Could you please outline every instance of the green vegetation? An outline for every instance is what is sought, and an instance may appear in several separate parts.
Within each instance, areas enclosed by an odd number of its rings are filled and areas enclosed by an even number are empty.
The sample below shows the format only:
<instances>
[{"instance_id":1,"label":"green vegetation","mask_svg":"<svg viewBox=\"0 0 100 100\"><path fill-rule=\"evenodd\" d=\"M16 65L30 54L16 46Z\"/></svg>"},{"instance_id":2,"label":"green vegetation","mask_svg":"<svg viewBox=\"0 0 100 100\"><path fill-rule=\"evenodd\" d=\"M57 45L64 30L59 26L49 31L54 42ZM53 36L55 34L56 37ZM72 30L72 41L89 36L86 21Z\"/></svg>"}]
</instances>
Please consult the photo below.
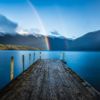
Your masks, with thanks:
<instances>
[{"instance_id":1,"label":"green vegetation","mask_svg":"<svg viewBox=\"0 0 100 100\"><path fill-rule=\"evenodd\" d=\"M41 50L39 48L35 48L27 46L15 45L4 44L0 44L0 50Z\"/></svg>"}]
</instances>

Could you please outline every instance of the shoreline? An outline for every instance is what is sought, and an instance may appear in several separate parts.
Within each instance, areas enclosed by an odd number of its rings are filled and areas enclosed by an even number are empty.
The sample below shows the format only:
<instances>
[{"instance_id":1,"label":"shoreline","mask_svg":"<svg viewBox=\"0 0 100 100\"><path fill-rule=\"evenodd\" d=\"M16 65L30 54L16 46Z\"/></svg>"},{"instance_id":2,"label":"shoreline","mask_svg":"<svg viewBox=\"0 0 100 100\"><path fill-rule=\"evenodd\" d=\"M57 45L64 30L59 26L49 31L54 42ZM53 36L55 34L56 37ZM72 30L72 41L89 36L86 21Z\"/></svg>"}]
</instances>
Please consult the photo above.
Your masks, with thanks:
<instances>
[{"instance_id":1,"label":"shoreline","mask_svg":"<svg viewBox=\"0 0 100 100\"><path fill-rule=\"evenodd\" d=\"M15 45L5 44L0 44L0 50L40 50L42 49L32 47L19 45Z\"/></svg>"}]
</instances>

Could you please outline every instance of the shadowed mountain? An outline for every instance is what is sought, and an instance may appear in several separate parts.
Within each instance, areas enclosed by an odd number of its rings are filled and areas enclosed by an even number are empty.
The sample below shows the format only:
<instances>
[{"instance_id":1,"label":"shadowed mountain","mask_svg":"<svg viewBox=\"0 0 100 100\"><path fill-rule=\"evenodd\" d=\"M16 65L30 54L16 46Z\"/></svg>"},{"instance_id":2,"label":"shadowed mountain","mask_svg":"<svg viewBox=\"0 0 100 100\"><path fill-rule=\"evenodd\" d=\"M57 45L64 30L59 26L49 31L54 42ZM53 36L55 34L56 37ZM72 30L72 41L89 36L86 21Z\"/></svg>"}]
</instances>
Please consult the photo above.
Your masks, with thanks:
<instances>
[{"instance_id":1,"label":"shadowed mountain","mask_svg":"<svg viewBox=\"0 0 100 100\"><path fill-rule=\"evenodd\" d=\"M90 32L74 40L68 44L69 46L69 50L78 51L99 51L100 49L100 31L96 31L94 32Z\"/></svg>"},{"instance_id":2,"label":"shadowed mountain","mask_svg":"<svg viewBox=\"0 0 100 100\"><path fill-rule=\"evenodd\" d=\"M16 35L5 34L1 33L0 38L0 44L4 44L17 45L28 46L36 48L38 48L46 50L47 48L46 49L46 45L45 41L44 36L41 35L41 37L39 36L40 37L36 37L32 35L24 35L14 34Z\"/></svg>"},{"instance_id":3,"label":"shadowed mountain","mask_svg":"<svg viewBox=\"0 0 100 100\"><path fill-rule=\"evenodd\" d=\"M68 40L64 37L51 37L53 36L49 37L48 38L50 46L50 50L59 50L57 51L62 50L67 50L67 41L70 41Z\"/></svg>"},{"instance_id":4,"label":"shadowed mountain","mask_svg":"<svg viewBox=\"0 0 100 100\"><path fill-rule=\"evenodd\" d=\"M59 37L52 37L54 38L50 37L49 38L49 39L51 50L61 50L76 51L99 51L100 49L100 31L94 31L96 32L91 32L84 35L74 40L69 39L62 37L57 38Z\"/></svg>"},{"instance_id":5,"label":"shadowed mountain","mask_svg":"<svg viewBox=\"0 0 100 100\"><path fill-rule=\"evenodd\" d=\"M54 36L48 36L48 38L50 46L50 50L58 50L73 51L99 51L100 49L100 31L94 31L96 32L91 32L84 35L74 40L68 39L62 36L58 37ZM0 44L4 44L17 45L28 46L38 48L45 50L47 50L46 46L45 37L46 36L41 35L37 35L37 33L35 37L35 35L20 35L18 34L12 35L5 33L0 33Z\"/></svg>"}]
</instances>

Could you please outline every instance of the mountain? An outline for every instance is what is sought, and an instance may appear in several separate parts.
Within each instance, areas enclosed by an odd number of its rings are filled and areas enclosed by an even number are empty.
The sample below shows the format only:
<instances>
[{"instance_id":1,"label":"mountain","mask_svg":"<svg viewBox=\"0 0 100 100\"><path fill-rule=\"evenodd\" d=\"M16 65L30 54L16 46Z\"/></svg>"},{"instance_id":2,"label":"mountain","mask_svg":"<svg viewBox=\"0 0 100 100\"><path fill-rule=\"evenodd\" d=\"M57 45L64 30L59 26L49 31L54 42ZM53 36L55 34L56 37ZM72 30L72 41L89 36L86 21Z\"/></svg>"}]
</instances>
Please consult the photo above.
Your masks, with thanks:
<instances>
[{"instance_id":1,"label":"mountain","mask_svg":"<svg viewBox=\"0 0 100 100\"><path fill-rule=\"evenodd\" d=\"M15 45L19 45L32 47L41 49L46 50L48 49L46 47L45 36L40 34L28 35L21 35L17 33L18 34L12 35L8 33L6 33L0 32L0 44L4 44ZM62 37L51 36L47 36L49 42L50 48L50 50L67 50L66 38L61 36Z\"/></svg>"},{"instance_id":2,"label":"mountain","mask_svg":"<svg viewBox=\"0 0 100 100\"><path fill-rule=\"evenodd\" d=\"M78 38L73 40L62 37L49 37L49 42L51 46L50 45L51 50L63 50L67 51L65 50L70 51L100 51L100 31L93 31L95 32L90 32Z\"/></svg>"},{"instance_id":3,"label":"mountain","mask_svg":"<svg viewBox=\"0 0 100 100\"><path fill-rule=\"evenodd\" d=\"M45 37L41 35L41 37L39 36L40 37L36 37L32 35L21 35L17 34L13 35L9 34L5 33L7 34L3 33L1 34L0 35L0 44L4 44L17 45L27 46L37 48L46 50L47 48L46 47L45 38L44 40Z\"/></svg>"},{"instance_id":4,"label":"mountain","mask_svg":"<svg viewBox=\"0 0 100 100\"><path fill-rule=\"evenodd\" d=\"M94 31L96 32L91 32L84 35L78 38L73 40L69 39L66 38L62 36L58 37L54 36L47 36L49 42L50 48L50 50L56 50L60 51L58 50L73 51L99 51L100 49L100 31ZM17 34L13 35L6 33L1 32L0 35L0 44L4 44L17 45L27 46L32 47L39 48L43 50L47 50L46 46L45 37L45 36L39 34L38 36L38 34L34 35L21 35Z\"/></svg>"},{"instance_id":5,"label":"mountain","mask_svg":"<svg viewBox=\"0 0 100 100\"><path fill-rule=\"evenodd\" d=\"M69 50L76 51L99 51L100 49L100 31L96 31L94 32L90 32L72 41L68 44L69 46Z\"/></svg>"},{"instance_id":6,"label":"mountain","mask_svg":"<svg viewBox=\"0 0 100 100\"><path fill-rule=\"evenodd\" d=\"M56 31L51 32L48 36L48 40L50 45L50 50L58 50L56 51L63 50L68 50L68 44L67 43L71 40L69 39L68 39L63 36L58 32Z\"/></svg>"},{"instance_id":7,"label":"mountain","mask_svg":"<svg viewBox=\"0 0 100 100\"><path fill-rule=\"evenodd\" d=\"M59 37L49 36L48 38L50 46L50 50L59 50L57 51L62 50L67 50L67 46L66 41L69 41L64 37Z\"/></svg>"}]
</instances>

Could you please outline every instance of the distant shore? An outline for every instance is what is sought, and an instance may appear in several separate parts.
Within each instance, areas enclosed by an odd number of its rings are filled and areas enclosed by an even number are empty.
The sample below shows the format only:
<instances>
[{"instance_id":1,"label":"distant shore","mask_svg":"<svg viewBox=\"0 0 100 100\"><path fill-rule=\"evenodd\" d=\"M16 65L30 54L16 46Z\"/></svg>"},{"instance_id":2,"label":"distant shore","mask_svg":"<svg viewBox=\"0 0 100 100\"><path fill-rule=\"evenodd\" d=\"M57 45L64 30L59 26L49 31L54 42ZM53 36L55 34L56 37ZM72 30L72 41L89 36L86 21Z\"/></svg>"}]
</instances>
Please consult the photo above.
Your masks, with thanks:
<instances>
[{"instance_id":1,"label":"distant shore","mask_svg":"<svg viewBox=\"0 0 100 100\"><path fill-rule=\"evenodd\" d=\"M4 44L0 44L0 50L39 50L41 49L37 48L27 46L15 45Z\"/></svg>"}]
</instances>

